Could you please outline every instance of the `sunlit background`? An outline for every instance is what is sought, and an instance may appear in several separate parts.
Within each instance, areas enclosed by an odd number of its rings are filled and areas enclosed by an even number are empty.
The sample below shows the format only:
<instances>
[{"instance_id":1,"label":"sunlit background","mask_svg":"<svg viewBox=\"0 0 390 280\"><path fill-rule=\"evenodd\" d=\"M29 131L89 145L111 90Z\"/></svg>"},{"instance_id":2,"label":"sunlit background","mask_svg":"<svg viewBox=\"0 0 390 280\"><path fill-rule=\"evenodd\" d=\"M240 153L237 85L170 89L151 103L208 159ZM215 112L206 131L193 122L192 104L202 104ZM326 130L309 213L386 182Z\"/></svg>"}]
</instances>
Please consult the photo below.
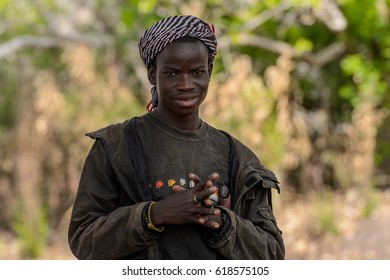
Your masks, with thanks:
<instances>
[{"instance_id":1,"label":"sunlit background","mask_svg":"<svg viewBox=\"0 0 390 280\"><path fill-rule=\"evenodd\" d=\"M74 259L67 246L67 228L82 166L92 141L83 135L87 132L143 113L150 97L150 86L137 48L138 40L146 28L162 17L177 14L193 14L215 25L219 46L208 96L201 110L203 120L229 132L253 149L265 165L276 173L281 183L281 195L274 194L274 211L285 240L287 259L390 259L390 48L390 0L208 0L204 1L110 0L0 0L0 259Z\"/></svg>"}]
</instances>

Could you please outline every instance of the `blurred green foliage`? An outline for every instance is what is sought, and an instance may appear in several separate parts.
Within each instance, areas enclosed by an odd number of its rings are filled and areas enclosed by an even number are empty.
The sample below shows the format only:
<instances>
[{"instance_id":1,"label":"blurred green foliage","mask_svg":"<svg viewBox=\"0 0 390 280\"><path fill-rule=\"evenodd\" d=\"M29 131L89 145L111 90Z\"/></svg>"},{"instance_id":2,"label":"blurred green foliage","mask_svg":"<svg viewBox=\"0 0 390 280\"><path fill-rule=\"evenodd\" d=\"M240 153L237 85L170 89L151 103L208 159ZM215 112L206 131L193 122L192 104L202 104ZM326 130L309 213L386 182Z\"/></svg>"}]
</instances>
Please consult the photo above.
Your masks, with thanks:
<instances>
[{"instance_id":1,"label":"blurred green foliage","mask_svg":"<svg viewBox=\"0 0 390 280\"><path fill-rule=\"evenodd\" d=\"M87 131L143 113L150 96L150 87L143 64L138 55L137 43L144 30L160 18L175 14L194 14L215 25L219 44L219 53L216 58L212 78L217 90L208 94L216 110L206 103L205 118L248 143L267 165L276 169L283 179L297 189L305 179L310 165L322 170L318 176L332 189L356 187L352 182L348 157L341 159L337 158L352 146L346 136L351 126L359 126L351 121L363 104L374 104L374 113L390 111L390 0L346 0L332 1L310 0L263 0L212 0L202 1L180 0L116 0L112 1L96 0L81 1L51 0L0 0L0 145L8 149L0 149L0 182L7 191L0 192L0 203L15 210L16 218L11 228L24 242L26 256L36 259L43 241L40 237L45 237L48 231L47 223L54 227L59 224L65 210L71 207L75 187L84 158L91 144L80 138ZM25 147L16 140L22 124L31 121L31 142L37 141L32 147L42 152L41 165L45 167L46 176L37 183L37 191L44 181L48 190L45 198L47 202L33 219L35 226L31 228L22 207L10 198L25 187L15 183L16 156ZM376 136L374 132L375 150L369 156L375 163L373 174L390 174L389 118L384 114ZM283 72L279 59L287 54L292 65L288 72L273 79L273 83L288 83L288 88L279 92L270 86L268 75L275 65ZM333 212L321 204L318 209L321 231L337 232ZM9 224L15 216L1 214L0 228L10 229ZM368 215L375 206L375 196L368 195L364 215ZM236 62L248 57L250 61L244 68ZM280 120L290 121L296 129L284 127ZM232 88L238 84L238 90L225 95L228 90L224 85ZM289 108L280 107L280 100L287 100ZM250 69L245 77L237 78L246 69ZM322 186L312 186L310 181L309 186L320 191ZM230 99L231 103L225 103L223 96ZM314 116L324 116L320 122ZM311 146L301 151L304 145Z\"/></svg>"}]
</instances>

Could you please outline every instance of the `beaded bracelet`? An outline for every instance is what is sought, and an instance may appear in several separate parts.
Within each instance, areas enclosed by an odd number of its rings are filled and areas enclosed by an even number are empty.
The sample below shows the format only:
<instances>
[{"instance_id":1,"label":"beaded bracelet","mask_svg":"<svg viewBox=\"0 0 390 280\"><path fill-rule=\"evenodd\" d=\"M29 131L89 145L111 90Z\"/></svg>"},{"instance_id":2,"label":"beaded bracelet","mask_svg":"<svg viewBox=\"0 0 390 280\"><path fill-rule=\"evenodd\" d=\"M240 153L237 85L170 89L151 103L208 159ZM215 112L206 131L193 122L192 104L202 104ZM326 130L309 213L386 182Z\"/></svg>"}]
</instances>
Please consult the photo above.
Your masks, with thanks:
<instances>
[{"instance_id":1,"label":"beaded bracelet","mask_svg":"<svg viewBox=\"0 0 390 280\"><path fill-rule=\"evenodd\" d=\"M154 201L150 203L148 207L146 220L146 224L149 229L159 232L162 232L164 229L164 227L155 227L152 222L150 216L151 208L152 206L155 202Z\"/></svg>"}]
</instances>

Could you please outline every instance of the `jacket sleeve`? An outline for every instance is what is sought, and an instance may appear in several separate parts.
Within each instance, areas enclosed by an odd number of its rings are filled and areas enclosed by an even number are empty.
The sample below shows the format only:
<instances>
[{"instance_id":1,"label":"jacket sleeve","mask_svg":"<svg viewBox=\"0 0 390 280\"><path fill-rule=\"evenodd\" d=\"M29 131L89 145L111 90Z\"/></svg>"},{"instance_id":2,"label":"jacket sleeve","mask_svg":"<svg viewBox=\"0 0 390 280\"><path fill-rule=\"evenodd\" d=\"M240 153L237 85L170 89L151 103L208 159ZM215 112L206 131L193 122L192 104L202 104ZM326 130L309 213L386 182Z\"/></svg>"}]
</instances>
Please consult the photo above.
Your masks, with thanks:
<instances>
[{"instance_id":1,"label":"jacket sleeve","mask_svg":"<svg viewBox=\"0 0 390 280\"><path fill-rule=\"evenodd\" d=\"M222 255L228 259L285 259L285 249L282 234L277 225L272 209L271 189L274 188L280 191L276 177L272 172L264 167L253 152L249 150L246 146L236 140L235 145L237 150L238 168L234 191L235 192L232 205L232 210L221 207L228 219L227 228L223 227L218 237L213 239L209 246L213 247Z\"/></svg>"},{"instance_id":2,"label":"jacket sleeve","mask_svg":"<svg viewBox=\"0 0 390 280\"><path fill-rule=\"evenodd\" d=\"M72 212L68 234L68 239L71 250L77 259L119 259L130 255L139 253L153 242L159 236L145 230L143 223L143 213L148 202L142 202L129 205L129 199L123 191L116 177L105 151L103 143L97 139L91 149L86 159L81 176L78 190Z\"/></svg>"},{"instance_id":3,"label":"jacket sleeve","mask_svg":"<svg viewBox=\"0 0 390 280\"><path fill-rule=\"evenodd\" d=\"M228 216L229 222L229 226L217 240L214 244L208 244L214 248L222 255L228 259L263 259L267 260L274 259L284 259L285 255L285 250L281 232L277 226L275 218L270 207L266 202L266 189L258 189L256 197L250 198L250 195L245 199L248 200L243 207L250 210L247 216L242 216L221 206L221 210ZM259 203L259 200L264 200L263 203Z\"/></svg>"}]
</instances>

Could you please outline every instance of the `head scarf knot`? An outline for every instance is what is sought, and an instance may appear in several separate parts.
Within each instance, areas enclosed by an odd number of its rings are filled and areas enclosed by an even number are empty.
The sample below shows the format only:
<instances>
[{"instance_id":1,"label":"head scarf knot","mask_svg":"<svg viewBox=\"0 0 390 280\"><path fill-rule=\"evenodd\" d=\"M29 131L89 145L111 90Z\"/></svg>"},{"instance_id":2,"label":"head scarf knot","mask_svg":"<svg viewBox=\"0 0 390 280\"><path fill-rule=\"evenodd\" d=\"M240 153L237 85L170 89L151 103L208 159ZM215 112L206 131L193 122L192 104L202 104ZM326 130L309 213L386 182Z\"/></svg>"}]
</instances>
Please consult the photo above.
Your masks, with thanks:
<instances>
[{"instance_id":1,"label":"head scarf knot","mask_svg":"<svg viewBox=\"0 0 390 280\"><path fill-rule=\"evenodd\" d=\"M210 25L198 18L190 15L184 16L177 15L164 18L154 24L145 31L138 44L140 56L147 68L151 67L155 58L167 45L180 38L185 37L192 37L198 39L206 45L209 51L209 64L212 64L217 52L217 42L214 31L214 27ZM157 107L157 91L155 85L152 88L152 101L147 105L147 110L150 111Z\"/></svg>"}]
</instances>

